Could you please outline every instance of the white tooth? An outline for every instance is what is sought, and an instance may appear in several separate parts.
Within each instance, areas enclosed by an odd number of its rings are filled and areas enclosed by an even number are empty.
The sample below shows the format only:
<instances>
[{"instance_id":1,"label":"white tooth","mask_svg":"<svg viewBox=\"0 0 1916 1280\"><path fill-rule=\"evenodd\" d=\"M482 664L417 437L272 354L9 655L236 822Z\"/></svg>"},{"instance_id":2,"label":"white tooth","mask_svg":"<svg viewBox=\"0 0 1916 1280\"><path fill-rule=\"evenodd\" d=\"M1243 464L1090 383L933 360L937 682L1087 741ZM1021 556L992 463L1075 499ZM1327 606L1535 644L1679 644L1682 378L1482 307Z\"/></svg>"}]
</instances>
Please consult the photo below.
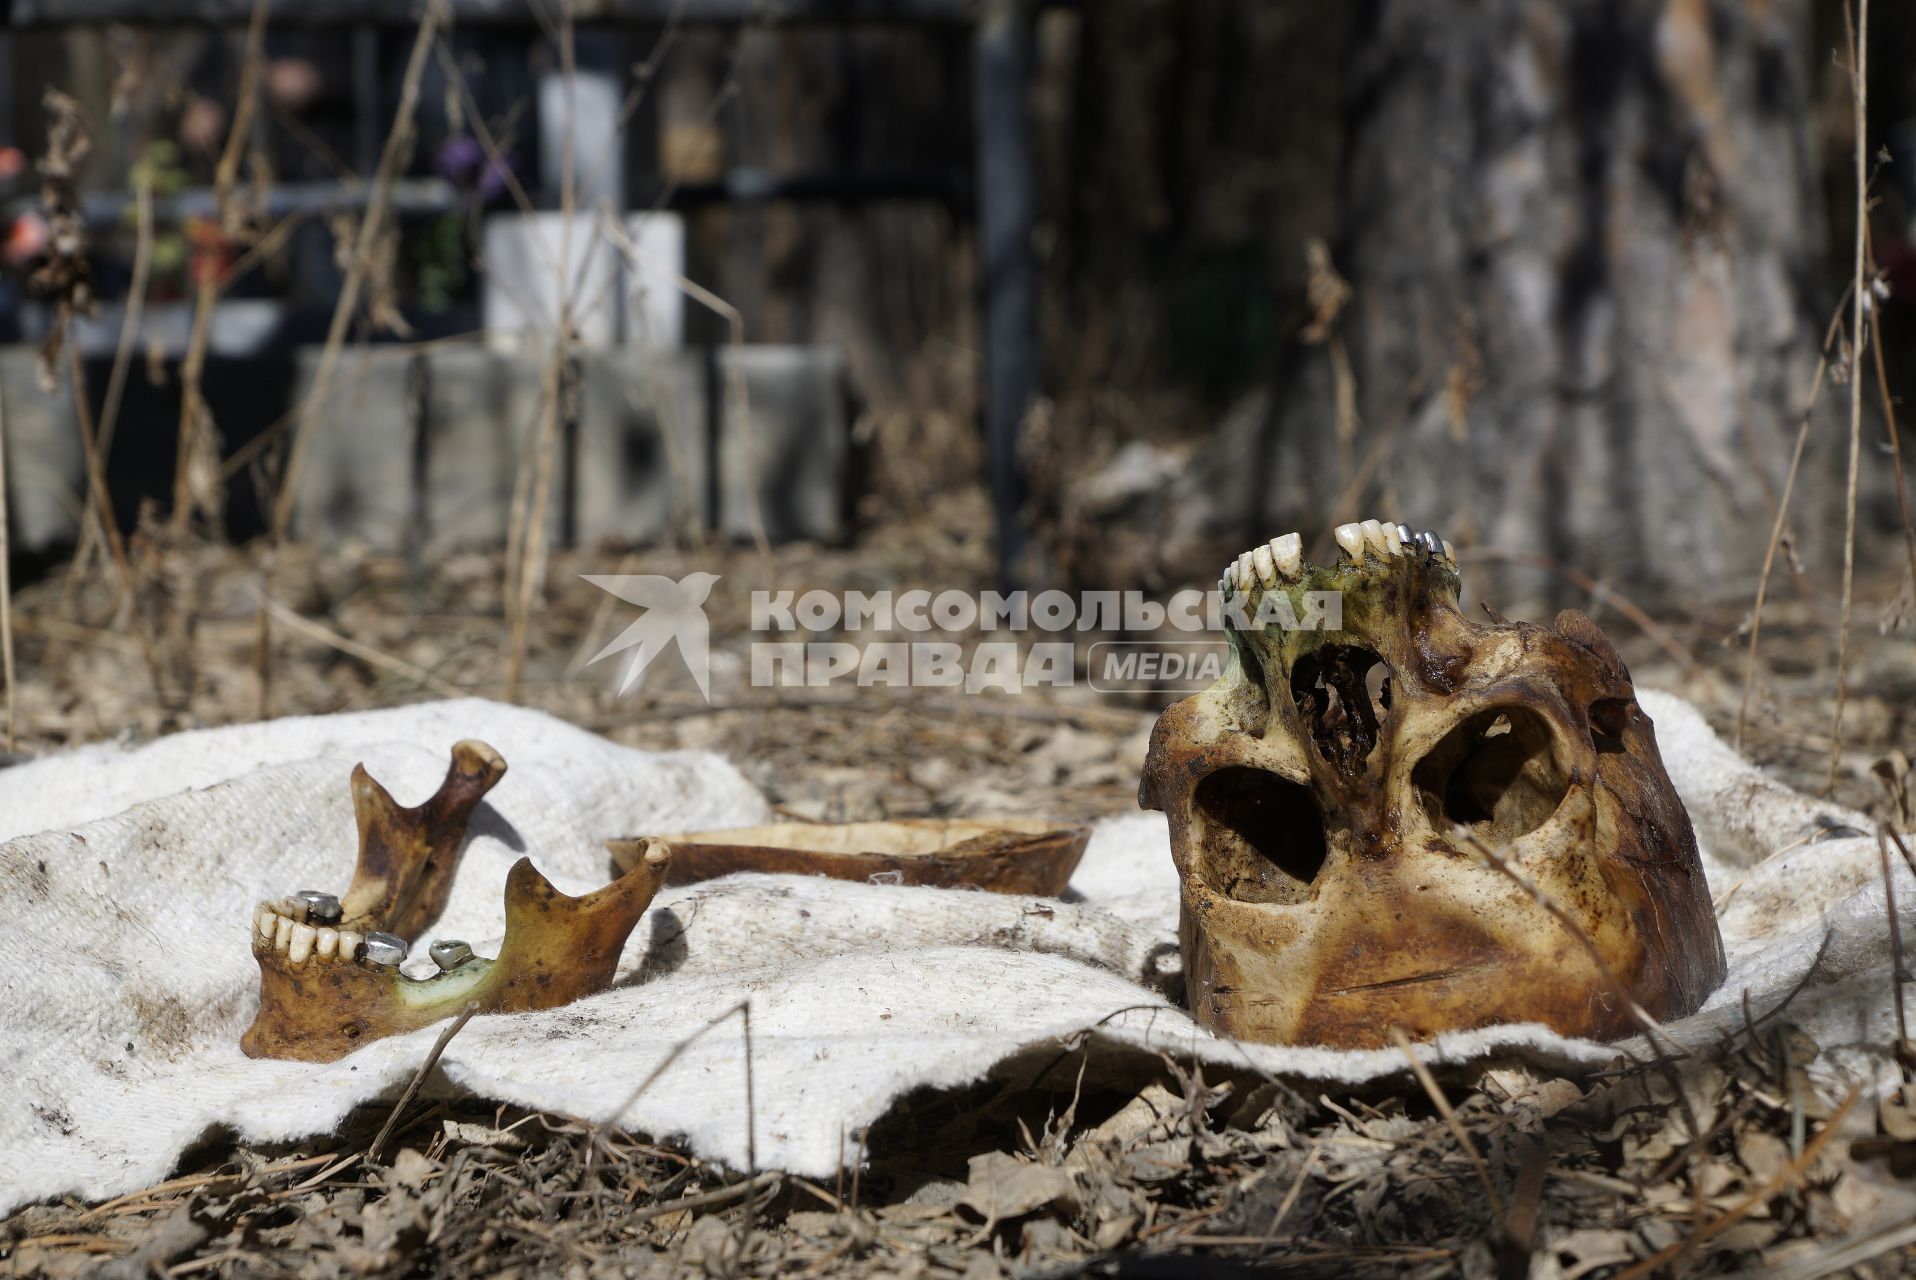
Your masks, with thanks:
<instances>
[{"instance_id":1,"label":"white tooth","mask_svg":"<svg viewBox=\"0 0 1916 1280\"><path fill-rule=\"evenodd\" d=\"M339 931L329 927L318 928L314 951L317 956L329 959L335 957L339 938Z\"/></svg>"},{"instance_id":2,"label":"white tooth","mask_svg":"<svg viewBox=\"0 0 1916 1280\"><path fill-rule=\"evenodd\" d=\"M1275 568L1271 548L1267 545L1261 545L1250 552L1255 573L1265 586L1272 586L1275 582Z\"/></svg>"},{"instance_id":3,"label":"white tooth","mask_svg":"<svg viewBox=\"0 0 1916 1280\"><path fill-rule=\"evenodd\" d=\"M1381 558L1389 556L1389 550L1381 522L1375 519L1367 519L1362 522L1362 528L1366 545L1371 552Z\"/></svg>"},{"instance_id":4,"label":"white tooth","mask_svg":"<svg viewBox=\"0 0 1916 1280\"><path fill-rule=\"evenodd\" d=\"M1394 556L1401 556L1405 554L1405 549L1397 525L1384 525L1383 530L1389 553Z\"/></svg>"},{"instance_id":5,"label":"white tooth","mask_svg":"<svg viewBox=\"0 0 1916 1280\"><path fill-rule=\"evenodd\" d=\"M311 955L317 932L313 925L300 923L292 926L287 957L292 964L303 964Z\"/></svg>"},{"instance_id":6,"label":"white tooth","mask_svg":"<svg viewBox=\"0 0 1916 1280\"><path fill-rule=\"evenodd\" d=\"M274 937L276 929L276 916L269 906L261 905L257 910L255 920L255 927L261 939L270 939Z\"/></svg>"},{"instance_id":7,"label":"white tooth","mask_svg":"<svg viewBox=\"0 0 1916 1280\"><path fill-rule=\"evenodd\" d=\"M1453 544L1448 540L1443 540L1441 544L1443 549L1443 553L1445 558L1454 562L1455 557Z\"/></svg>"},{"instance_id":8,"label":"white tooth","mask_svg":"<svg viewBox=\"0 0 1916 1280\"><path fill-rule=\"evenodd\" d=\"M337 946L337 957L345 962L355 959L359 947L363 941L363 935L357 932L342 929L338 931Z\"/></svg>"},{"instance_id":9,"label":"white tooth","mask_svg":"<svg viewBox=\"0 0 1916 1280\"><path fill-rule=\"evenodd\" d=\"M1248 592L1252 589L1255 583L1255 578L1251 567L1249 553L1240 556L1233 564L1233 580L1239 592L1243 593Z\"/></svg>"},{"instance_id":10,"label":"white tooth","mask_svg":"<svg viewBox=\"0 0 1916 1280\"><path fill-rule=\"evenodd\" d=\"M1338 526L1334 531L1334 539L1354 563L1362 560L1364 552L1364 538L1361 524L1353 522Z\"/></svg>"},{"instance_id":11,"label":"white tooth","mask_svg":"<svg viewBox=\"0 0 1916 1280\"><path fill-rule=\"evenodd\" d=\"M287 948L294 925L290 919L282 915L277 919L275 942L275 948L282 951Z\"/></svg>"},{"instance_id":12,"label":"white tooth","mask_svg":"<svg viewBox=\"0 0 1916 1280\"><path fill-rule=\"evenodd\" d=\"M1301 572L1302 564L1302 546L1301 537L1298 533L1292 532L1272 539L1270 546L1277 569L1287 577L1294 576Z\"/></svg>"}]
</instances>

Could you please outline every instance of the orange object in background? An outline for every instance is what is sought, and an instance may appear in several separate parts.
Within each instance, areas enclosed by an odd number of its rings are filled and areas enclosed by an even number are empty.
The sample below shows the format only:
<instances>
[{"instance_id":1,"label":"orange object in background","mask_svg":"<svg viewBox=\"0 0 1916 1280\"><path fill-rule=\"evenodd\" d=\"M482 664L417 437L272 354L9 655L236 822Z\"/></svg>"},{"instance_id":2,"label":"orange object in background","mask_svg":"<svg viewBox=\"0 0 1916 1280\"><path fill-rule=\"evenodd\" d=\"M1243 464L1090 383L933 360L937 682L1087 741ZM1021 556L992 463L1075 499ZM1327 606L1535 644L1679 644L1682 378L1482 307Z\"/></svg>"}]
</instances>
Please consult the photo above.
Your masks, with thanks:
<instances>
[{"instance_id":1,"label":"orange object in background","mask_svg":"<svg viewBox=\"0 0 1916 1280\"><path fill-rule=\"evenodd\" d=\"M186 220L183 228L188 247L188 274L195 287L209 280L216 283L224 278L233 264L233 242L221 232L217 223L210 218L192 217Z\"/></svg>"},{"instance_id":2,"label":"orange object in background","mask_svg":"<svg viewBox=\"0 0 1916 1280\"><path fill-rule=\"evenodd\" d=\"M43 253L49 243L49 230L45 219L36 212L27 212L14 219L7 228L4 243L0 245L0 258L7 266L22 267Z\"/></svg>"}]
</instances>

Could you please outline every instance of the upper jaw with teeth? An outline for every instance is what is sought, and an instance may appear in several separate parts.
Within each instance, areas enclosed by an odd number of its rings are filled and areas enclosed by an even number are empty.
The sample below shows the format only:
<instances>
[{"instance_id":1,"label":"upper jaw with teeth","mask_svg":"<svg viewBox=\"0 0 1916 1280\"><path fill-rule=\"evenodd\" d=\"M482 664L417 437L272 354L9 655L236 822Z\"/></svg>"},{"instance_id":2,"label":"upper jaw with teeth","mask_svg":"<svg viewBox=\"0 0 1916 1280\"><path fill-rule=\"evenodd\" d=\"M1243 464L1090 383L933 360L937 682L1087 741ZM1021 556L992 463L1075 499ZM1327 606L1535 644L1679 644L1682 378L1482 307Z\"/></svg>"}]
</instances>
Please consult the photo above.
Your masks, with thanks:
<instances>
[{"instance_id":1,"label":"upper jaw with teeth","mask_svg":"<svg viewBox=\"0 0 1916 1280\"><path fill-rule=\"evenodd\" d=\"M1220 589L1227 595L1247 595L1280 585L1335 585L1327 580L1355 571L1403 567L1455 578L1457 565L1453 545L1432 531L1417 531L1405 524L1368 519L1337 526L1332 535L1343 556L1333 565L1318 566L1304 560L1302 538L1295 532L1284 534L1239 555L1221 574Z\"/></svg>"},{"instance_id":2,"label":"upper jaw with teeth","mask_svg":"<svg viewBox=\"0 0 1916 1280\"><path fill-rule=\"evenodd\" d=\"M440 972L419 980L399 972L411 938L432 923L444 908L473 809L505 772L505 762L490 747L471 741L456 744L447 777L431 800L412 809L402 808L361 768L354 771L353 787L361 850L352 886L341 897L312 889L258 904L250 920L252 949L261 971L260 1011L241 1042L247 1055L322 1062L335 1060L370 1040L416 1029L469 1009L481 1013L516 1012L558 1006L608 986L625 942L665 878L671 850L661 841L649 841L632 869L604 888L576 898L560 892L523 857L509 871L505 891L506 932L497 958L477 957L464 942L441 938L429 950Z\"/></svg>"}]
</instances>

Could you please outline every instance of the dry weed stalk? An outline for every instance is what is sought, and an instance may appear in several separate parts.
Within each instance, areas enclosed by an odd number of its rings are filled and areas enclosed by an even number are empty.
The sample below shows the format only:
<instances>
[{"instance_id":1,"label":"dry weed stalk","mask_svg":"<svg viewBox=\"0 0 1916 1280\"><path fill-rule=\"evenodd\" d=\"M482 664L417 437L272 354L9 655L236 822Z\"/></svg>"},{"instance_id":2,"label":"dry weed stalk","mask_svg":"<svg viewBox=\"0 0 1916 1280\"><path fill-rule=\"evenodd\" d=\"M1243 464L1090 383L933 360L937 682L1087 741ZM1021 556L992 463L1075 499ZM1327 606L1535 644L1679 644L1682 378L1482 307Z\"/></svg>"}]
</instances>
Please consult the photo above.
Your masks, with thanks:
<instances>
[{"instance_id":1,"label":"dry weed stalk","mask_svg":"<svg viewBox=\"0 0 1916 1280\"><path fill-rule=\"evenodd\" d=\"M0 390L0 678L4 678L6 720L5 749L10 753L14 751L16 739L16 687L11 600L9 521L7 498L7 441L4 392Z\"/></svg>"},{"instance_id":2,"label":"dry weed stalk","mask_svg":"<svg viewBox=\"0 0 1916 1280\"><path fill-rule=\"evenodd\" d=\"M574 10L571 0L563 0L557 25L535 7L548 38L558 46L565 86L561 162L561 240L556 264L540 239L535 247L561 282L560 302L543 379L537 427L522 456L508 517L505 583L508 619L508 650L504 695L509 702L519 695L534 603L544 584L557 426L570 412L580 388L571 349L576 319L605 304L605 289L584 300L584 278L597 244L575 263L571 239L576 219L576 154ZM504 171L514 201L528 214L534 209L507 165L454 61L443 49L439 57L449 79L456 85L489 165ZM727 413L747 452L745 470L755 475L757 437L741 360L730 362L725 397ZM717 294L672 271L673 287L726 320L729 347L736 353L745 345L743 314ZM676 37L681 12L676 6L654 49L634 73L635 82L621 106L621 120L629 119ZM627 234L615 209L604 203L595 211L594 231L612 242L630 266L649 262ZM747 522L760 559L769 564L770 548L755 484L746 493ZM709 120L737 93L738 61L735 48L731 69L706 109ZM647 211L655 214L668 203L680 179L674 174Z\"/></svg>"},{"instance_id":3,"label":"dry weed stalk","mask_svg":"<svg viewBox=\"0 0 1916 1280\"><path fill-rule=\"evenodd\" d=\"M222 511L218 431L201 390L214 310L227 282L215 260L202 263L198 274L192 327L181 369L181 404L170 528L170 539L176 542L186 533L196 507L217 524ZM234 112L214 177L215 223L222 239L237 232L240 220L233 206L233 190L252 127L264 54L263 44L269 0L254 0Z\"/></svg>"},{"instance_id":4,"label":"dry weed stalk","mask_svg":"<svg viewBox=\"0 0 1916 1280\"><path fill-rule=\"evenodd\" d=\"M1459 1117L1428 1068L1415 1053L1408 1038L1400 1027L1392 1027L1391 1037L1408 1062L1418 1082L1443 1119L1474 1169L1488 1201L1493 1218L1508 1232L1509 1223L1502 1197L1497 1190L1482 1156Z\"/></svg>"},{"instance_id":5,"label":"dry weed stalk","mask_svg":"<svg viewBox=\"0 0 1916 1280\"><path fill-rule=\"evenodd\" d=\"M98 446L103 460L110 456L134 344L142 322L149 281L154 237L153 197L150 174L144 166L135 172L136 241L126 304L99 419ZM99 546L101 527L95 494L89 486L81 519L78 544L62 584L60 614L71 617L78 589Z\"/></svg>"},{"instance_id":6,"label":"dry weed stalk","mask_svg":"<svg viewBox=\"0 0 1916 1280\"><path fill-rule=\"evenodd\" d=\"M445 698L464 698L467 692L423 669L387 653L338 633L268 597L259 596L259 604L264 612L291 629L375 668L406 680Z\"/></svg>"},{"instance_id":7,"label":"dry weed stalk","mask_svg":"<svg viewBox=\"0 0 1916 1280\"><path fill-rule=\"evenodd\" d=\"M1831 753L1825 793L1833 792L1840 764L1852 614L1858 481L1861 438L1862 390L1859 362L1870 314L1867 257L1869 190L1867 139L1867 48L1869 0L1858 0L1852 24L1849 0L1845 0L1844 12L1850 40L1850 77L1854 126L1855 212L1856 222L1852 293L1849 436L1843 578L1835 705L1831 730Z\"/></svg>"},{"instance_id":8,"label":"dry weed stalk","mask_svg":"<svg viewBox=\"0 0 1916 1280\"><path fill-rule=\"evenodd\" d=\"M571 344L577 319L578 284L575 275L572 239L576 208L576 98L577 70L572 1L562 0L558 30L546 29L559 47L564 103L561 144L559 306L543 376L537 425L526 457L531 469L521 466L510 511L505 564L508 644L504 699L515 702L520 688L534 599L543 586L548 553L547 534L559 423L568 412L567 395L577 393L572 372ZM578 260L581 273L594 254L591 249ZM544 22L543 10L534 6Z\"/></svg>"},{"instance_id":9,"label":"dry weed stalk","mask_svg":"<svg viewBox=\"0 0 1916 1280\"><path fill-rule=\"evenodd\" d=\"M393 182L413 143L413 119L417 108L425 59L440 26L451 20L444 0L433 0L425 8L404 74L396 117L386 139L356 235L352 253L309 394L293 427L286 464L272 511L271 532L275 543L285 538L298 502L299 481L315 419L325 406L348 327L358 311L358 304L391 200Z\"/></svg>"},{"instance_id":10,"label":"dry weed stalk","mask_svg":"<svg viewBox=\"0 0 1916 1280\"><path fill-rule=\"evenodd\" d=\"M1590 595L1592 614L1599 604L1609 603L1680 665L1688 676L1701 679L1709 674L1673 634L1646 611L1614 587L1542 553L1485 548L1462 554L1465 561L1494 560L1524 564L1544 569Z\"/></svg>"},{"instance_id":11,"label":"dry weed stalk","mask_svg":"<svg viewBox=\"0 0 1916 1280\"><path fill-rule=\"evenodd\" d=\"M1736 717L1733 746L1741 752L1749 702L1753 691L1764 607L1776 556L1781 544L1789 510L1814 414L1830 365L1830 353L1837 339L1841 324L1841 305L1840 301L1826 330L1812 384L1801 418L1782 495L1779 500L1752 608L1743 686Z\"/></svg>"},{"instance_id":12,"label":"dry weed stalk","mask_svg":"<svg viewBox=\"0 0 1916 1280\"><path fill-rule=\"evenodd\" d=\"M452 1040L470 1021L477 1011L477 1004L469 1004L438 1036L391 1112L387 1120L364 1153L364 1161L369 1164L377 1163L385 1145L406 1106L412 1101L426 1077L437 1063Z\"/></svg>"},{"instance_id":13,"label":"dry weed stalk","mask_svg":"<svg viewBox=\"0 0 1916 1280\"><path fill-rule=\"evenodd\" d=\"M1881 325L1877 324L1870 329L1871 346L1879 396L1885 417L1886 432L1891 450L1899 512L1907 558L1910 587L1916 591L1916 525L1912 524L1895 398L1890 391L1882 342ZM1871 251L1871 270L1880 270L1875 263L1872 240Z\"/></svg>"},{"instance_id":14,"label":"dry weed stalk","mask_svg":"<svg viewBox=\"0 0 1916 1280\"><path fill-rule=\"evenodd\" d=\"M1693 1234L1677 1241L1619 1274L1615 1280L1636 1280L1656 1273L1675 1258L1699 1247L1745 1218L1755 1209L1782 1191L1799 1184L1817 1158L1838 1132L1842 1123L1862 1095L1859 1087L1853 1088L1817 1134L1803 1145L1801 1154L1733 1206L1705 1223Z\"/></svg>"},{"instance_id":15,"label":"dry weed stalk","mask_svg":"<svg viewBox=\"0 0 1916 1280\"><path fill-rule=\"evenodd\" d=\"M1632 995L1629 988L1606 960L1595 942L1579 922L1526 877L1472 833L1460 830L1459 835L1492 868L1522 890L1563 927L1588 955L1641 1032L1685 1117L1691 1136L1699 1135L1702 1128L1672 1065L1675 1060L1685 1056L1661 1025ZM1588 834L1594 840L1594 827Z\"/></svg>"},{"instance_id":16,"label":"dry weed stalk","mask_svg":"<svg viewBox=\"0 0 1916 1280\"><path fill-rule=\"evenodd\" d=\"M446 0L430 0L422 15L404 74L396 116L385 141L357 233L353 251L310 389L291 430L286 462L271 510L262 595L271 595L275 552L287 537L298 501L299 485L315 419L328 403L330 388L348 328L354 318L391 200L393 182L412 147L413 127L425 61L440 28L451 21ZM271 706L271 631L268 611L262 605L256 626L255 661L258 677L258 717L268 718Z\"/></svg>"}]
</instances>

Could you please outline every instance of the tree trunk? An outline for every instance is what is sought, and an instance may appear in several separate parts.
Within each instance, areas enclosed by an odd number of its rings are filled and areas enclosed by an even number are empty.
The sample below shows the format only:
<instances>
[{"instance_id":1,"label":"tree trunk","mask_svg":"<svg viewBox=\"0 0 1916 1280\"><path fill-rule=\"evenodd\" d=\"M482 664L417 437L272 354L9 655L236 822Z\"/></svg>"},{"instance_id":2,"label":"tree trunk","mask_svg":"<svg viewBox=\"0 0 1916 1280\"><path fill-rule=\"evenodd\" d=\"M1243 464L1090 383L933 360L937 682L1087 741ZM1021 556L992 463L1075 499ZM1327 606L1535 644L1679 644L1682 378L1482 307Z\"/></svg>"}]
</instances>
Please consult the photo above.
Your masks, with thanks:
<instances>
[{"instance_id":1,"label":"tree trunk","mask_svg":"<svg viewBox=\"0 0 1916 1280\"><path fill-rule=\"evenodd\" d=\"M1378 516L1438 529L1464 549L1541 554L1654 597L1719 598L1748 592L1761 562L1834 294L1825 287L1819 176L1809 134L1814 70L1827 58L1812 44L1809 0L1378 0L1352 34L1346 237L1334 255L1352 290L1326 341L1303 350L1271 416L1277 480L1263 487L1269 522L1315 535L1333 521ZM1791 512L1799 552L1814 565L1840 556L1840 469L1847 446L1839 388L1826 386ZM1562 582L1496 559L1468 576L1499 600L1565 595ZM1339 414L1339 343L1348 365Z\"/></svg>"}]
</instances>

